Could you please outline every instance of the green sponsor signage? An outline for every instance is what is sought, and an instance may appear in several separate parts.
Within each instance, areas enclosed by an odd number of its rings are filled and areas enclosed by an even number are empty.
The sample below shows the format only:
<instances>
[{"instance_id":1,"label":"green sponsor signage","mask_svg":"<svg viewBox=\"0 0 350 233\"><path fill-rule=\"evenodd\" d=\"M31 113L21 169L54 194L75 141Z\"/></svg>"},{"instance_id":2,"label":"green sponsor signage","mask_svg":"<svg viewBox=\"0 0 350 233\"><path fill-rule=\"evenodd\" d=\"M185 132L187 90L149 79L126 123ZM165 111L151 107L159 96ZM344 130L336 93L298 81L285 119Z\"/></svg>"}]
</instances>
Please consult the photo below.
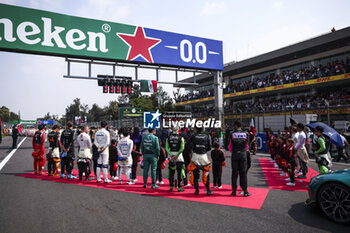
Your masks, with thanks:
<instances>
[{"instance_id":1,"label":"green sponsor signage","mask_svg":"<svg viewBox=\"0 0 350 233\"><path fill-rule=\"evenodd\" d=\"M125 117L142 117L143 115L143 110L140 108L121 107L120 109L119 107L119 113L120 119L123 119Z\"/></svg>"},{"instance_id":2,"label":"green sponsor signage","mask_svg":"<svg viewBox=\"0 0 350 233\"><path fill-rule=\"evenodd\" d=\"M160 64L168 66L181 66L217 70L223 70L222 41L213 40L157 30L139 26L128 25L105 21L71 16L50 12L14 6L2 4L0 4L0 50L36 54L51 55L67 57L90 58L138 63L155 64Z\"/></svg>"},{"instance_id":3,"label":"green sponsor signage","mask_svg":"<svg viewBox=\"0 0 350 233\"><path fill-rule=\"evenodd\" d=\"M120 32L127 33L133 33L136 26L132 26L102 21L69 16L50 12L0 4L0 48L14 50L42 53L46 54L67 55L88 57L107 58L124 60L129 47L120 39L118 39L116 34L111 32L111 27Z\"/></svg>"}]
</instances>

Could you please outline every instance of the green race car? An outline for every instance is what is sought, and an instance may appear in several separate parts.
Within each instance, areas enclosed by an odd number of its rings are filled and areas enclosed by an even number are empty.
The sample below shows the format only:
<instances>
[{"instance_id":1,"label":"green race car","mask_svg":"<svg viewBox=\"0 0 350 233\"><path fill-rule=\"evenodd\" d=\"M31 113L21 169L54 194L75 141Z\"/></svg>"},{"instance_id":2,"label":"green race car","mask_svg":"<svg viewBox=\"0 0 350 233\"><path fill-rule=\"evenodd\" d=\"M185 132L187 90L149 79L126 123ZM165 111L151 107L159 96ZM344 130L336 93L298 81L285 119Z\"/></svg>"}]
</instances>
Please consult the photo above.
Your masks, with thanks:
<instances>
[{"instance_id":1,"label":"green race car","mask_svg":"<svg viewBox=\"0 0 350 233\"><path fill-rule=\"evenodd\" d=\"M336 222L341 223L350 223L350 169L345 169L343 170L331 171L331 172L316 176L312 178L308 186L309 198L306 202L307 205L311 205L316 204L325 215L330 219Z\"/></svg>"}]
</instances>

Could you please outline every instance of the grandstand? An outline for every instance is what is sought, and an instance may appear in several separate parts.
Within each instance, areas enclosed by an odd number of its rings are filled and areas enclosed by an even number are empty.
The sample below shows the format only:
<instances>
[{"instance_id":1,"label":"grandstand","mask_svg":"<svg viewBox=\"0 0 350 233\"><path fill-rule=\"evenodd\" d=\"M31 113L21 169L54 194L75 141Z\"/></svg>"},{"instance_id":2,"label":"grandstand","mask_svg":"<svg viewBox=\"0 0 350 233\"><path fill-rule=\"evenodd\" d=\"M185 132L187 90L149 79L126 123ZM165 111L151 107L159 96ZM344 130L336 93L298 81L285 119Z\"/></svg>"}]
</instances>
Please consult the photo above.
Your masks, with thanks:
<instances>
[{"instance_id":1,"label":"grandstand","mask_svg":"<svg viewBox=\"0 0 350 233\"><path fill-rule=\"evenodd\" d=\"M290 116L303 115L310 115L317 119L332 124L340 119L350 121L350 27L342 29L297 43L280 49L238 62L231 62L225 65L223 73L224 116L225 122L229 123L236 119L240 119L247 124L251 116L264 119L259 128L261 130L269 125L264 123L272 116L280 116L285 119ZM214 94L213 77L209 74L204 74L181 81L186 82L193 82L194 78L200 85L195 87L185 87L184 91L176 97L176 106L178 110L192 111L195 117L203 117L214 116L217 111L214 104ZM288 124L289 120L284 120L284 125ZM183 87L180 82L176 87Z\"/></svg>"}]
</instances>

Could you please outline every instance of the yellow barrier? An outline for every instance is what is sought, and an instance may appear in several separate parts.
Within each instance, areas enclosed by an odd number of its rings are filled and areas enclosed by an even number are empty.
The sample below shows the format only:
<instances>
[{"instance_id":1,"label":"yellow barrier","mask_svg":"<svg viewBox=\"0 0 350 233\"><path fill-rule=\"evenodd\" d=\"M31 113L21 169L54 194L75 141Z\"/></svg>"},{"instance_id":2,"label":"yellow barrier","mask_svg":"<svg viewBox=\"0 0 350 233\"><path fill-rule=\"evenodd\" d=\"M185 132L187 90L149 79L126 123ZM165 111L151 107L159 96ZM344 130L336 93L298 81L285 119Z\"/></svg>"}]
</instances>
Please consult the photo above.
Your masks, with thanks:
<instances>
[{"instance_id":1,"label":"yellow barrier","mask_svg":"<svg viewBox=\"0 0 350 233\"><path fill-rule=\"evenodd\" d=\"M343 74L339 75L326 77L315 79L304 81L297 82L274 86L256 89L226 94L225 93L224 98L228 98L252 94L278 90L291 88L304 86L322 83L324 83L341 80L346 79L350 79L350 73L346 73L348 74ZM208 97L200 99L192 100L181 102L174 104L177 106L194 103L210 101L215 99L214 95L213 97Z\"/></svg>"},{"instance_id":2,"label":"yellow barrier","mask_svg":"<svg viewBox=\"0 0 350 233\"><path fill-rule=\"evenodd\" d=\"M316 114L327 115L327 110L323 109L321 110L311 110L297 111L293 111L293 115L310 114ZM339 114L350 114L350 108L341 108L339 109L330 109L330 114L334 115ZM286 114L283 112L272 112L270 113L265 113L265 116L278 116ZM236 119L240 118L240 114L236 114L234 115L226 115L225 114L224 119ZM251 114L242 114L242 118L250 118ZM251 115L254 117L257 116L261 116L264 114L260 113L259 114L255 114ZM290 115L290 111L285 112L289 115Z\"/></svg>"}]
</instances>

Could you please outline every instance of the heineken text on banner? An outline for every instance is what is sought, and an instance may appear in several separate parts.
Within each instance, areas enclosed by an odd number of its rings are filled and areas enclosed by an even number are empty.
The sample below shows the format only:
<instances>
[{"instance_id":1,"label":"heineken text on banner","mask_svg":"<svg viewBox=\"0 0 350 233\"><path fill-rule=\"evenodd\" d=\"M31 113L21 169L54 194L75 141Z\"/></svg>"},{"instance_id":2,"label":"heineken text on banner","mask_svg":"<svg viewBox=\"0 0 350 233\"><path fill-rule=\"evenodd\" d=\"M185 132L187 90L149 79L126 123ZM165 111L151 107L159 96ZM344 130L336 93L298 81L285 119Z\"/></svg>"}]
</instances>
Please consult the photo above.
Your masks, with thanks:
<instances>
[{"instance_id":1,"label":"heineken text on banner","mask_svg":"<svg viewBox=\"0 0 350 233\"><path fill-rule=\"evenodd\" d=\"M105 21L71 16L45 11L26 8L2 4L0 4L0 50L25 53L71 57L100 59L114 61L160 65L176 67L186 67L210 70L223 70L223 54L222 41L203 38L157 30L139 26L128 25Z\"/></svg>"}]
</instances>

